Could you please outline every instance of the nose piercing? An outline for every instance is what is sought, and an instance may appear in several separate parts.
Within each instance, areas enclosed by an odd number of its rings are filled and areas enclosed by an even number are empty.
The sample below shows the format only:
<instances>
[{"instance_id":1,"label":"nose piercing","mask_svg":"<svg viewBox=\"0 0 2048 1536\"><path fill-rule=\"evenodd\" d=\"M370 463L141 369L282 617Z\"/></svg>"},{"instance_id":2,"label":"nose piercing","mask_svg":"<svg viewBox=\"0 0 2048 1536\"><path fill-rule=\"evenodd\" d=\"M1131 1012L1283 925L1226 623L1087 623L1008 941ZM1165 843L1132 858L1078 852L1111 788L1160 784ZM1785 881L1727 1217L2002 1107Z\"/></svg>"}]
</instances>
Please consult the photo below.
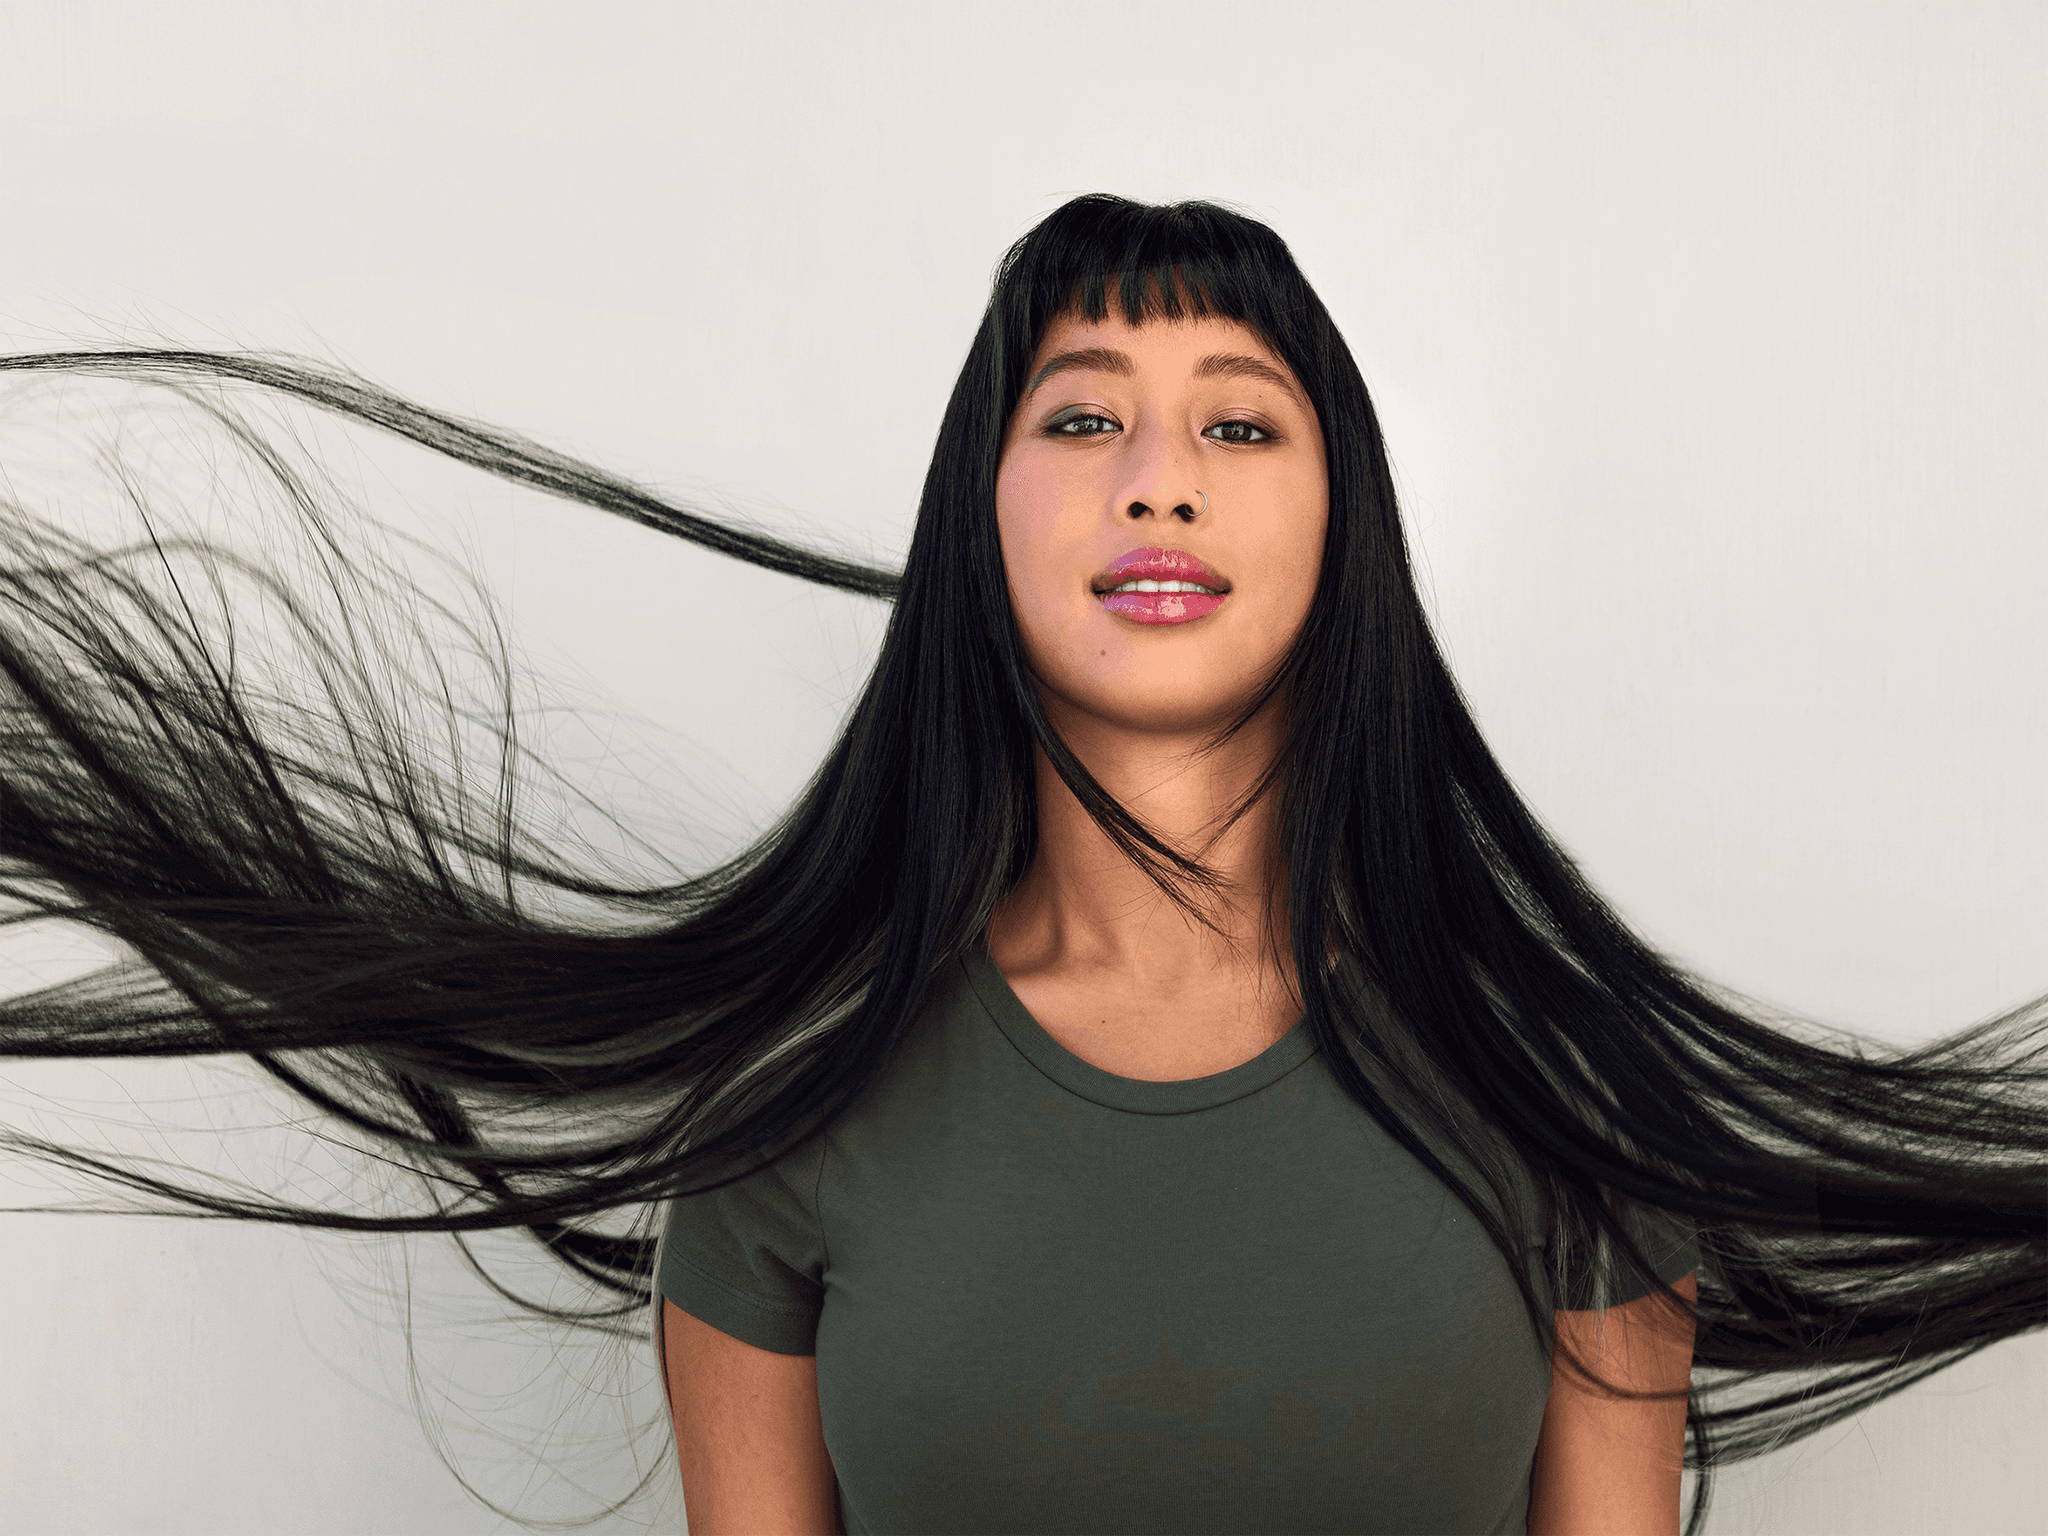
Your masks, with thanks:
<instances>
[{"instance_id":1,"label":"nose piercing","mask_svg":"<svg viewBox=\"0 0 2048 1536\"><path fill-rule=\"evenodd\" d=\"M1202 506L1199 512L1191 513L1191 517L1199 516L1205 513L1208 509L1208 500L1205 493L1198 489L1197 494L1202 497Z\"/></svg>"}]
</instances>

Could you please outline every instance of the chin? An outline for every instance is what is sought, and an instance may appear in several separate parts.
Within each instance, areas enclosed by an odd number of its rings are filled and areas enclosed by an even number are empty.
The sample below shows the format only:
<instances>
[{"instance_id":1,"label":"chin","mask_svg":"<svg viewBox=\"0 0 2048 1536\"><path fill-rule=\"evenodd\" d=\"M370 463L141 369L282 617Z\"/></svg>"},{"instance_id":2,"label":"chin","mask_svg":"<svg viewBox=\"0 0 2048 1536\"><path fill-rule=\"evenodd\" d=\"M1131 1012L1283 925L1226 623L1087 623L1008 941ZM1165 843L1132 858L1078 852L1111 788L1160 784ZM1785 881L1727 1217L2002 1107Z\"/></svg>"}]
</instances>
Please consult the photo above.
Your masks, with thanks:
<instances>
[{"instance_id":1,"label":"chin","mask_svg":"<svg viewBox=\"0 0 2048 1536\"><path fill-rule=\"evenodd\" d=\"M1098 693L1081 706L1103 723L1125 731L1149 734L1200 734L1224 729L1255 695L1242 689L1195 689L1166 683L1152 688L1125 677L1114 690Z\"/></svg>"}]
</instances>

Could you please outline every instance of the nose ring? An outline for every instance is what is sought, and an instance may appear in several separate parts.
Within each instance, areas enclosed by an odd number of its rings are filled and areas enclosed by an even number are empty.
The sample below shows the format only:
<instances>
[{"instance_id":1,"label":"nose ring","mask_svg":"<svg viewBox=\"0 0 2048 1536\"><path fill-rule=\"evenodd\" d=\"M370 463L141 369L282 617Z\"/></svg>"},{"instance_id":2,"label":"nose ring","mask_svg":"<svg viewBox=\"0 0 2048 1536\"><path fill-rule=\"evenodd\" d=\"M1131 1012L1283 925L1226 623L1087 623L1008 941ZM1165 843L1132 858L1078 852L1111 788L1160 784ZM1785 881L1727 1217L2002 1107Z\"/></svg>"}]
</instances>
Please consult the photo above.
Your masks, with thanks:
<instances>
[{"instance_id":1,"label":"nose ring","mask_svg":"<svg viewBox=\"0 0 2048 1536\"><path fill-rule=\"evenodd\" d=\"M1208 509L1208 500L1205 493L1198 489L1197 494L1202 497L1202 506L1199 512L1191 514L1191 516L1199 516L1204 514Z\"/></svg>"}]
</instances>

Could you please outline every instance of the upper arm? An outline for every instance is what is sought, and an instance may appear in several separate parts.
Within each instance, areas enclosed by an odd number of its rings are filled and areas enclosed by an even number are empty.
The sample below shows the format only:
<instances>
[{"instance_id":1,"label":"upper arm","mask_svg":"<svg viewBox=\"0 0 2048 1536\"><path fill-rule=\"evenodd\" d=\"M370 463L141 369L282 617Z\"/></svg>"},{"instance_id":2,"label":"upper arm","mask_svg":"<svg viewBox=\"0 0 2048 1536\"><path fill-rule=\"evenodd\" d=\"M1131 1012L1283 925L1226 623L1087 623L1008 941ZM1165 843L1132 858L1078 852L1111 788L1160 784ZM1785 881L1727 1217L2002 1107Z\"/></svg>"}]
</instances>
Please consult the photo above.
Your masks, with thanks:
<instances>
[{"instance_id":1,"label":"upper arm","mask_svg":"<svg viewBox=\"0 0 2048 1536\"><path fill-rule=\"evenodd\" d=\"M1553 1382L1541 1425L1532 1478L1528 1536L1677 1536L1687 1406L1685 1396L1647 1401L1610 1397L1580 1379L1553 1354ZM1559 1340L1568 1340L1595 1373L1619 1387L1635 1391L1685 1389L1690 1379L1693 1346L1690 1318L1673 1318L1655 1294L1605 1311L1557 1311ZM1672 1287L1689 1301L1697 1299L1697 1276L1687 1275Z\"/></svg>"},{"instance_id":2,"label":"upper arm","mask_svg":"<svg viewBox=\"0 0 2048 1536\"><path fill-rule=\"evenodd\" d=\"M785 1355L743 1343L664 1300L662 1307L662 1362L677 1444L690 1536L838 1536L835 1476L823 1436L814 1356Z\"/></svg>"}]
</instances>

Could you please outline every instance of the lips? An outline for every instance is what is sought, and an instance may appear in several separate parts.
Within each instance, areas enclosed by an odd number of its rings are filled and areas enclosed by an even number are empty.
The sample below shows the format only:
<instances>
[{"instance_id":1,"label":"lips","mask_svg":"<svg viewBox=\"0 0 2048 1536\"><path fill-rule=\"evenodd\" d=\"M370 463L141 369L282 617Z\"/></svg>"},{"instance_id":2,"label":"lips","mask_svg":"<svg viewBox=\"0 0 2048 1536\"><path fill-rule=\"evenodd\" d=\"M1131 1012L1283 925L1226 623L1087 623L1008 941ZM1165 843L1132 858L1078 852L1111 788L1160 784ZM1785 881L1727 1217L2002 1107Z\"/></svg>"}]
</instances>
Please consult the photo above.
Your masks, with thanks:
<instances>
[{"instance_id":1,"label":"lips","mask_svg":"<svg viewBox=\"0 0 2048 1536\"><path fill-rule=\"evenodd\" d=\"M1140 624L1177 624L1205 616L1220 607L1231 589L1228 581L1209 570L1197 557L1184 550L1147 547L1130 550L1092 578L1091 587L1108 611Z\"/></svg>"}]
</instances>

